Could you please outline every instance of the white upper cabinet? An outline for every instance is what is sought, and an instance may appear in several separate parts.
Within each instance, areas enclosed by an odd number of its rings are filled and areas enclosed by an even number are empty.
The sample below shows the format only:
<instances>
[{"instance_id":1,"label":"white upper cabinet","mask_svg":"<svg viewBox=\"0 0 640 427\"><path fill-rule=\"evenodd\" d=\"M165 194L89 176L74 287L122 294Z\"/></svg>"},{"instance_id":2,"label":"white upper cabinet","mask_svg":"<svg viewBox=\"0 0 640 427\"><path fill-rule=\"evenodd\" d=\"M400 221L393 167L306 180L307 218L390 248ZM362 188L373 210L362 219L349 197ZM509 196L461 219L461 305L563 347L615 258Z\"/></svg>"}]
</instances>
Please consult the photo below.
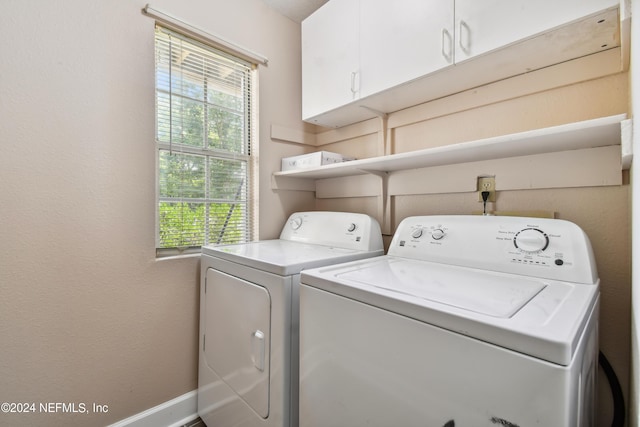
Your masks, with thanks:
<instances>
[{"instance_id":1,"label":"white upper cabinet","mask_svg":"<svg viewBox=\"0 0 640 427\"><path fill-rule=\"evenodd\" d=\"M302 102L303 118L309 118L349 103L359 97L359 14L360 0L331 0L302 22Z\"/></svg>"},{"instance_id":2,"label":"white upper cabinet","mask_svg":"<svg viewBox=\"0 0 640 427\"><path fill-rule=\"evenodd\" d=\"M520 74L620 46L619 0L331 0L302 22L302 100L303 120L327 127L337 127L371 118L380 113L388 113Z\"/></svg>"},{"instance_id":3,"label":"white upper cabinet","mask_svg":"<svg viewBox=\"0 0 640 427\"><path fill-rule=\"evenodd\" d=\"M454 15L453 0L362 0L360 15L360 66L361 98L371 95L420 77L453 64L454 46Z\"/></svg>"},{"instance_id":4,"label":"white upper cabinet","mask_svg":"<svg viewBox=\"0 0 640 427\"><path fill-rule=\"evenodd\" d=\"M599 12L606 8L618 6L619 0L483 0L455 0L455 24L456 32L455 55L455 62L459 63L469 58L480 55L525 39L529 37L569 23L573 21Z\"/></svg>"}]
</instances>

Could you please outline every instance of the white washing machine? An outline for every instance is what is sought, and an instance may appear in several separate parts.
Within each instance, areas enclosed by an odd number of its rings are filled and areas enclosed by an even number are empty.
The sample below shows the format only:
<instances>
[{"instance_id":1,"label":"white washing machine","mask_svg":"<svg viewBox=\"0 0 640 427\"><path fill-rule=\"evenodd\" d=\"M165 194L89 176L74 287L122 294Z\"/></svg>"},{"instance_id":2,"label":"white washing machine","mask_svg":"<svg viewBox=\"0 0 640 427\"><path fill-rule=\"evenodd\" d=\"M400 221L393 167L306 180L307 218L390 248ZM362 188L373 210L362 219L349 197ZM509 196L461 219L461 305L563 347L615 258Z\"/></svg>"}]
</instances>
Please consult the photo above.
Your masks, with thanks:
<instances>
[{"instance_id":1,"label":"white washing machine","mask_svg":"<svg viewBox=\"0 0 640 427\"><path fill-rule=\"evenodd\" d=\"M298 344L298 289L301 269L321 266L383 255L383 246L379 224L372 218L364 214L329 212L304 212L290 215L278 239L243 244L203 247L201 263L199 378L198 391L198 413L207 425L213 427L252 427L256 426L281 427L297 426Z\"/></svg>"},{"instance_id":2,"label":"white washing machine","mask_svg":"<svg viewBox=\"0 0 640 427\"><path fill-rule=\"evenodd\" d=\"M583 427L595 425L595 384L597 371L599 283L590 242L579 226L563 220L480 216L427 216L406 218L399 226L386 256L302 272L300 292L300 427L380 426L427 427Z\"/></svg>"}]
</instances>

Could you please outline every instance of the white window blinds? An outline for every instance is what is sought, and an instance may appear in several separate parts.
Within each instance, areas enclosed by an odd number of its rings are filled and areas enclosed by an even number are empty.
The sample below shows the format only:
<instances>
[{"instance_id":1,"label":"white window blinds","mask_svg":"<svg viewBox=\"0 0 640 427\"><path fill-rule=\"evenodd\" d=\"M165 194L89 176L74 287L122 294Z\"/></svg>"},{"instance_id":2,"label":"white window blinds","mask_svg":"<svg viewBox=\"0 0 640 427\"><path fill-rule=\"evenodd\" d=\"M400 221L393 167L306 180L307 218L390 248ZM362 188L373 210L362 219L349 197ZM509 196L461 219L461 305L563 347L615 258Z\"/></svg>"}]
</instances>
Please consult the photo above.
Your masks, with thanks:
<instances>
[{"instance_id":1,"label":"white window blinds","mask_svg":"<svg viewBox=\"0 0 640 427\"><path fill-rule=\"evenodd\" d=\"M155 38L156 52L156 138L158 150L157 248L184 250L210 244L245 242L251 240L255 207L251 201L254 192L252 175L254 168L251 155L252 129L252 93L253 65L157 25Z\"/></svg>"}]
</instances>

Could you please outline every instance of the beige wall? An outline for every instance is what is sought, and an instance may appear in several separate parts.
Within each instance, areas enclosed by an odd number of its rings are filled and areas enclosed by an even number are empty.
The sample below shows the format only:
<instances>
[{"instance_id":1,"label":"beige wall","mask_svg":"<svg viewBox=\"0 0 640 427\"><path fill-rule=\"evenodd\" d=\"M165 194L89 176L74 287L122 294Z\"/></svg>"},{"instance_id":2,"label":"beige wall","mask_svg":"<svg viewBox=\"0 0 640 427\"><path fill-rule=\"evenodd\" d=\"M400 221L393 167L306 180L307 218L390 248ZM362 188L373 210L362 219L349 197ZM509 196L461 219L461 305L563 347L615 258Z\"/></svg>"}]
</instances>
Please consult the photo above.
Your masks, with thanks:
<instances>
[{"instance_id":1,"label":"beige wall","mask_svg":"<svg viewBox=\"0 0 640 427\"><path fill-rule=\"evenodd\" d=\"M476 193L461 189L452 192L438 191L450 181L468 180L470 188L475 184L477 170L495 176L499 188L512 180L526 183L513 190L498 192L496 203L489 209L521 212L542 211L576 223L584 229L592 241L602 286L601 297L600 346L616 371L626 394L629 386L631 257L630 194L627 175L619 169L618 184L598 186L580 183L594 181L585 177L602 173L598 169L584 170L580 162L565 161L557 165L550 156L542 162L527 157L498 162L490 161L439 167L437 174L415 172L396 175L407 180L404 184L412 187L417 185L410 181L423 176L438 182L433 184L423 183L424 193L391 197L389 236L401 220L407 216L437 214L468 214L482 210ZM445 145L612 115L627 113L629 109L628 73L607 74L575 83L584 64L577 61L504 81L411 108L391 115L388 119L390 130L387 139L387 151L393 153ZM378 214L378 197L341 198L329 195L316 201L317 209L362 211L374 215ZM323 147L365 158L380 144L375 134L334 143ZM610 394L605 376L600 376L599 426L610 425L611 415ZM559 182L546 182L544 174L560 167L562 172ZM339 140L334 131L324 131L323 140ZM571 188L564 187L564 182L572 182ZM349 133L347 129L340 129L341 134ZM395 182L395 187L402 187L403 183ZM606 60L602 55L597 61Z\"/></svg>"},{"instance_id":2,"label":"beige wall","mask_svg":"<svg viewBox=\"0 0 640 427\"><path fill-rule=\"evenodd\" d=\"M3 0L0 18L0 199L0 379L0 402L91 402L110 406L107 415L41 414L0 415L0 425L101 425L113 422L197 388L198 258L156 261L154 249L153 21L139 13L147 1L47 0ZM280 168L280 158L310 150L299 145L270 141L270 125L311 130L300 122L300 89L299 26L269 10L260 0L158 0L151 5L269 57L269 66L260 68L260 238L276 237L287 214L309 208L379 212L376 198L313 199L313 193L270 190L270 174ZM392 143L396 152L425 147L425 133L438 145L628 111L626 73L575 85L540 89L505 99L500 88L487 87L488 101L459 111L464 99L451 96L447 114L434 117L427 111L438 102L408 111L418 117L417 123L403 126ZM495 207L500 210L546 209L581 225L593 240L602 282L601 345L627 388L629 341L629 197L627 185L595 187L501 191ZM474 193L462 193L397 196L392 203L393 227L407 215L438 213L465 213L478 208ZM323 148L367 158L380 152L378 137L370 135ZM533 84L546 80L533 72Z\"/></svg>"},{"instance_id":3,"label":"beige wall","mask_svg":"<svg viewBox=\"0 0 640 427\"><path fill-rule=\"evenodd\" d=\"M155 189L153 20L140 14L146 0L107 1L103 0L2 0L0 22L0 242L0 402L31 402L98 403L110 407L105 415L41 414L0 414L0 425L107 425L197 388L198 257L156 261L154 247L154 195ZM274 193L268 180L283 155L301 154L302 147L271 142L268 129L271 123L300 129L300 80L299 25L270 11L260 0L157 0L152 6L269 57L269 66L259 68L260 92L261 238L276 236L290 211L313 208L313 194Z\"/></svg>"}]
</instances>

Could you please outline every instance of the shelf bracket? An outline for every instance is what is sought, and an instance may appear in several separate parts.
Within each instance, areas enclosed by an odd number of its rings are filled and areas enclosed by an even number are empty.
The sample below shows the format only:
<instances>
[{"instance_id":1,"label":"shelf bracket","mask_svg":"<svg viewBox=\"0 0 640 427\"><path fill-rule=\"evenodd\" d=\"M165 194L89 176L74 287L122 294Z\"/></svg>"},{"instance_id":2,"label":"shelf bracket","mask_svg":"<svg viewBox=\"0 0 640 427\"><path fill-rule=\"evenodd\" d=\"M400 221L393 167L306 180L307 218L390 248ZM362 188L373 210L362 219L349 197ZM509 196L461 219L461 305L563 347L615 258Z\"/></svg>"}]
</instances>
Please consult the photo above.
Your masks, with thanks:
<instances>
[{"instance_id":1,"label":"shelf bracket","mask_svg":"<svg viewBox=\"0 0 640 427\"><path fill-rule=\"evenodd\" d=\"M392 233L390 209L391 205L390 198L388 190L389 172L385 171L363 169L359 169L363 172L380 177L380 195L378 201L378 219L381 226L382 235L391 235Z\"/></svg>"},{"instance_id":2,"label":"shelf bracket","mask_svg":"<svg viewBox=\"0 0 640 427\"><path fill-rule=\"evenodd\" d=\"M372 108L362 105L360 105L360 107L372 112L373 113L377 115L377 116L381 118L386 119L388 118L388 114Z\"/></svg>"},{"instance_id":3,"label":"shelf bracket","mask_svg":"<svg viewBox=\"0 0 640 427\"><path fill-rule=\"evenodd\" d=\"M380 129L378 132L379 137L378 139L379 143L378 148L378 155L382 156L390 154L390 148L387 143L388 123L388 114L371 108L366 106L360 105L360 107L372 112L377 115L380 119Z\"/></svg>"},{"instance_id":4,"label":"shelf bracket","mask_svg":"<svg viewBox=\"0 0 640 427\"><path fill-rule=\"evenodd\" d=\"M633 159L633 119L627 119L622 121L621 122L621 160L622 170L629 170Z\"/></svg>"}]
</instances>

